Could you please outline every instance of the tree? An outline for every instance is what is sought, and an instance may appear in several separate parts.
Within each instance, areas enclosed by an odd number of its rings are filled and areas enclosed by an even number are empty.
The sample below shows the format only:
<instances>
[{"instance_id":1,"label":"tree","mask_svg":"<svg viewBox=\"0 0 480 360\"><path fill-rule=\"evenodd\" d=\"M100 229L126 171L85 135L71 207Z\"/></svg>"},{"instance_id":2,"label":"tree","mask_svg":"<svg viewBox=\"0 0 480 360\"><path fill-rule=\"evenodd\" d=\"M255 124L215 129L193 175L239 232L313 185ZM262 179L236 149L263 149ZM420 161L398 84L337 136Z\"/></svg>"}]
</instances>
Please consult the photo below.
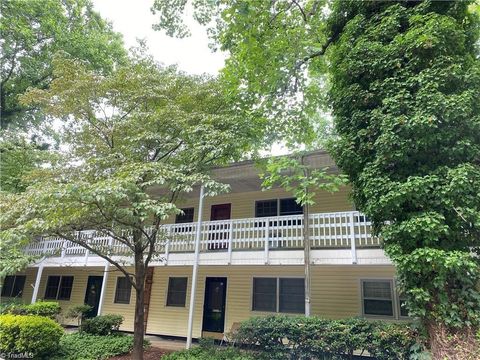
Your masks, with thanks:
<instances>
[{"instance_id":1,"label":"tree","mask_svg":"<svg viewBox=\"0 0 480 360\"><path fill-rule=\"evenodd\" d=\"M304 162L305 153L299 153L288 156L269 159L262 165L265 171L261 176L263 180L262 185L263 189L270 189L275 186L279 186L290 192L294 195L296 202L303 207L304 260L305 280L305 315L310 316L311 281L310 270L310 254L309 223L310 206L315 204L314 199L317 191L321 190L333 193L339 190L340 186L346 184L346 177L341 174L333 174L328 172L329 168L317 169L313 168Z\"/></svg>"},{"instance_id":2,"label":"tree","mask_svg":"<svg viewBox=\"0 0 480 360\"><path fill-rule=\"evenodd\" d=\"M120 63L126 61L126 52L123 47L121 35L113 31L111 25L100 17L94 10L90 0L9 0L0 2L1 15L0 24L2 55L0 94L1 124L2 129L9 127L31 130L31 125L42 121L43 116L36 108L26 107L20 103L18 97L30 87L47 88L52 79L52 59L55 52L62 51L74 58L85 60L90 68L107 73Z\"/></svg>"},{"instance_id":3,"label":"tree","mask_svg":"<svg viewBox=\"0 0 480 360\"><path fill-rule=\"evenodd\" d=\"M332 149L336 162L352 183L355 205L372 219L376 231L382 235L386 252L396 264L401 286L405 292L410 313L421 318L429 331L431 348L435 358L463 358L477 344L471 335L479 325L480 297L478 286L480 275L478 256L480 244L480 164L478 6L471 1L454 2L412 1L259 1L220 2L195 2L199 21L212 27L214 41L230 55L222 74L243 98L262 100L266 111L276 112L276 103L281 102L288 108L293 94L299 94L300 103L308 109L322 108L326 100L333 113L337 138ZM174 31L181 23L168 21L157 25ZM185 10L178 4L170 10L170 17ZM153 7L163 14L167 10L157 0ZM207 6L214 7L215 11L206 12ZM458 339L463 346L453 346Z\"/></svg>"},{"instance_id":4,"label":"tree","mask_svg":"<svg viewBox=\"0 0 480 360\"><path fill-rule=\"evenodd\" d=\"M1 211L2 229L0 236L2 241L17 248L38 236L59 236L82 246L106 260L124 274L136 293L133 359L143 359L144 313L144 285L147 266L163 252L162 247L169 238L161 226L165 219L180 212L175 205L177 198L192 191L194 187L203 184L208 195L223 191L227 187L212 180L208 172L211 167L237 158L248 149L251 132L251 123L239 117L215 80L204 76L190 76L177 72L175 68L162 68L148 58L136 56L129 65L117 68L107 77L91 71L81 62L58 58L54 60L54 79L47 90L32 89L21 99L26 105L37 104L49 115L64 119L67 125L61 136L66 149L58 152L56 161L38 173L26 191L18 194L4 194ZM94 230L113 239L113 247L83 238L77 233L83 230ZM133 264L121 262L117 255L125 255L133 260ZM115 244L127 249L120 253L115 251ZM128 265L134 265L133 274L128 269Z\"/></svg>"},{"instance_id":5,"label":"tree","mask_svg":"<svg viewBox=\"0 0 480 360\"><path fill-rule=\"evenodd\" d=\"M469 2L364 2L335 2L331 15L333 19L342 18L342 34L330 49L332 86L330 92L336 128L341 139L334 146L335 160L351 180L355 204L370 217L383 239L385 250L396 265L400 282L405 291L410 313L421 318L429 333L431 350L435 359L452 358L466 358L467 351L479 346L475 340L474 330L480 326L480 263L477 256L480 252L480 79L480 64L475 44L478 38L479 21L468 9ZM459 340L464 352L452 345Z\"/></svg>"}]
</instances>

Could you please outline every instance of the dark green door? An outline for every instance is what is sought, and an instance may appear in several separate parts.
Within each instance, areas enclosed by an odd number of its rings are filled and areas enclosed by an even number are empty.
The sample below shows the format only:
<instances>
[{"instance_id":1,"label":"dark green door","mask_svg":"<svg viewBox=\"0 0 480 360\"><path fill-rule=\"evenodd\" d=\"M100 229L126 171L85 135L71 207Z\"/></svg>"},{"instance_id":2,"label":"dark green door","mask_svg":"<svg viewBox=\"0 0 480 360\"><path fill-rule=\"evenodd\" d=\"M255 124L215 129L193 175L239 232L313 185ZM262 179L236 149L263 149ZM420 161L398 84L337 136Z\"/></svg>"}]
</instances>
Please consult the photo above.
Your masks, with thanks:
<instances>
[{"instance_id":1,"label":"dark green door","mask_svg":"<svg viewBox=\"0 0 480 360\"><path fill-rule=\"evenodd\" d=\"M207 277L206 280L205 293L204 306L203 323L202 330L204 331L224 333L225 312L226 294L227 278L221 277Z\"/></svg>"},{"instance_id":2,"label":"dark green door","mask_svg":"<svg viewBox=\"0 0 480 360\"><path fill-rule=\"evenodd\" d=\"M84 303L91 306L92 308L86 315L86 317L93 317L97 316L103 280L103 276L89 276L88 279Z\"/></svg>"}]
</instances>

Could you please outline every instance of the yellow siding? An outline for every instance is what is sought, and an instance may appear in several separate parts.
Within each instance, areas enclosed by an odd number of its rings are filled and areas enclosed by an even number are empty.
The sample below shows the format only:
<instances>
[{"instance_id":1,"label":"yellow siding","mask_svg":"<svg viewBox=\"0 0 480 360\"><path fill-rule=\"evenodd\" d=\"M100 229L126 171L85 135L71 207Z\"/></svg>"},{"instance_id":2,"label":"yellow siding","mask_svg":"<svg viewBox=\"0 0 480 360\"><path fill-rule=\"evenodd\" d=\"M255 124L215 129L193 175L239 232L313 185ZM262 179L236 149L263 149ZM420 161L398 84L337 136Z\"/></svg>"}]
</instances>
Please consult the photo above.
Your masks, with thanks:
<instances>
[{"instance_id":1,"label":"yellow siding","mask_svg":"<svg viewBox=\"0 0 480 360\"><path fill-rule=\"evenodd\" d=\"M134 320L135 304L135 291L133 287L131 290L130 304L122 304L114 303L115 294L117 278L125 276L118 270L112 267L109 272L106 291L101 314L119 314L125 317L122 325L120 329L126 331L133 331ZM133 268L127 268L127 271L134 273Z\"/></svg>"},{"instance_id":2,"label":"yellow siding","mask_svg":"<svg viewBox=\"0 0 480 360\"><path fill-rule=\"evenodd\" d=\"M392 279L395 275L395 270L393 266L338 265L330 266L312 266L311 276L312 276L311 294L312 300L312 314L329 318L341 318L354 316L358 316L362 315L361 298L360 279L366 279L370 278L375 279L387 278Z\"/></svg>"},{"instance_id":3,"label":"yellow siding","mask_svg":"<svg viewBox=\"0 0 480 360\"><path fill-rule=\"evenodd\" d=\"M74 278L70 300L67 301L63 300L58 300L62 310L62 315L70 308L77 305L84 304L85 293L88 279L88 276L102 276L103 272L101 268L85 267L51 267L49 268L44 268L43 271L38 294L37 299L39 300L44 298L47 281L48 276L73 276ZM68 319L61 315L61 322L64 324L76 324L75 320ZM50 301L57 301L55 300L47 300Z\"/></svg>"},{"instance_id":4,"label":"yellow siding","mask_svg":"<svg viewBox=\"0 0 480 360\"><path fill-rule=\"evenodd\" d=\"M348 317L361 315L360 278L393 278L395 271L392 266L366 266L340 265L338 266L313 266L312 273L312 314L323 317L332 318ZM259 316L268 314L251 310L253 277L257 276L261 277L278 276L303 277L304 273L304 266L200 266L195 306L193 337L201 337L205 281L206 277L227 277L227 294L225 328L228 332L234 322L240 322L252 316ZM153 280L151 304L147 332L175 336L186 336L192 267L156 267ZM168 280L168 276L188 276L187 303L185 308L165 306Z\"/></svg>"},{"instance_id":5,"label":"yellow siding","mask_svg":"<svg viewBox=\"0 0 480 360\"><path fill-rule=\"evenodd\" d=\"M246 218L250 218L255 217L255 201L259 200L263 200L292 197L293 195L280 188L264 191L257 191L237 193L231 193L223 194L218 196L205 198L204 203L203 221L210 221L211 209L211 205L218 204L231 203L231 219ZM353 209L353 205L349 199L349 187L343 186L338 192L332 193L324 191L317 191L315 198L315 203L311 208L311 213L326 212L349 211ZM178 204L179 207L194 207L195 217L198 212L198 199L186 199ZM172 218L167 222L171 223L175 220Z\"/></svg>"}]
</instances>

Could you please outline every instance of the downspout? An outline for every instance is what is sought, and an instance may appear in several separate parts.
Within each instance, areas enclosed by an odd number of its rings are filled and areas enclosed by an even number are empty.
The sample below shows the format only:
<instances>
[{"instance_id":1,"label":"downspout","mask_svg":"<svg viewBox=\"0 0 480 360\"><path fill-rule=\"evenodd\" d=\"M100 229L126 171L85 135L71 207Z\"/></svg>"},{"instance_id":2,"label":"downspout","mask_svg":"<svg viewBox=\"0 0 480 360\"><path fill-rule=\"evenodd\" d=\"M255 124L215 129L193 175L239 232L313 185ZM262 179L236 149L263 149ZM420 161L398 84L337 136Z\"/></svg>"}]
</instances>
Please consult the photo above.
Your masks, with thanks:
<instances>
[{"instance_id":1,"label":"downspout","mask_svg":"<svg viewBox=\"0 0 480 360\"><path fill-rule=\"evenodd\" d=\"M311 313L311 290L310 267L310 248L309 223L309 206L306 202L303 207L303 231L304 253L304 261L305 283L305 316L309 317ZM308 168L304 168L304 176L308 178L309 174ZM304 166L304 156L302 154L301 162ZM308 195L308 187L305 188L305 195L309 196Z\"/></svg>"},{"instance_id":2,"label":"downspout","mask_svg":"<svg viewBox=\"0 0 480 360\"><path fill-rule=\"evenodd\" d=\"M193 321L195 302L196 287L197 283L198 272L201 234L202 219L203 211L204 185L203 187L203 183L200 188L198 217L195 239L195 249L193 266L191 286L188 321L187 336L186 349L190 348L192 343Z\"/></svg>"}]
</instances>

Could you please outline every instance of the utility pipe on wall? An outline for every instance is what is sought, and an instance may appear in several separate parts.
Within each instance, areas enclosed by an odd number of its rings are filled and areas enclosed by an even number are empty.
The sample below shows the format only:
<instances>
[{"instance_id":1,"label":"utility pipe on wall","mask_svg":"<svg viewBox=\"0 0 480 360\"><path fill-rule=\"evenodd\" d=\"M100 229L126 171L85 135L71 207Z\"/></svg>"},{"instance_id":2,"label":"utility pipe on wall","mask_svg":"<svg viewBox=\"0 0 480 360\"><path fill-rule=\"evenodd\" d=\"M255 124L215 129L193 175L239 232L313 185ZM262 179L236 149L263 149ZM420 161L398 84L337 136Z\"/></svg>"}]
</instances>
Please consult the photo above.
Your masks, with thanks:
<instances>
[{"instance_id":1,"label":"utility pipe on wall","mask_svg":"<svg viewBox=\"0 0 480 360\"><path fill-rule=\"evenodd\" d=\"M192 276L190 297L189 312L187 334L186 350L190 348L192 343L193 321L195 302L195 297L197 281L198 273L198 267L200 247L201 233L202 219L203 209L204 187L202 184L200 188L199 204L197 226L195 238L195 249Z\"/></svg>"}]
</instances>

